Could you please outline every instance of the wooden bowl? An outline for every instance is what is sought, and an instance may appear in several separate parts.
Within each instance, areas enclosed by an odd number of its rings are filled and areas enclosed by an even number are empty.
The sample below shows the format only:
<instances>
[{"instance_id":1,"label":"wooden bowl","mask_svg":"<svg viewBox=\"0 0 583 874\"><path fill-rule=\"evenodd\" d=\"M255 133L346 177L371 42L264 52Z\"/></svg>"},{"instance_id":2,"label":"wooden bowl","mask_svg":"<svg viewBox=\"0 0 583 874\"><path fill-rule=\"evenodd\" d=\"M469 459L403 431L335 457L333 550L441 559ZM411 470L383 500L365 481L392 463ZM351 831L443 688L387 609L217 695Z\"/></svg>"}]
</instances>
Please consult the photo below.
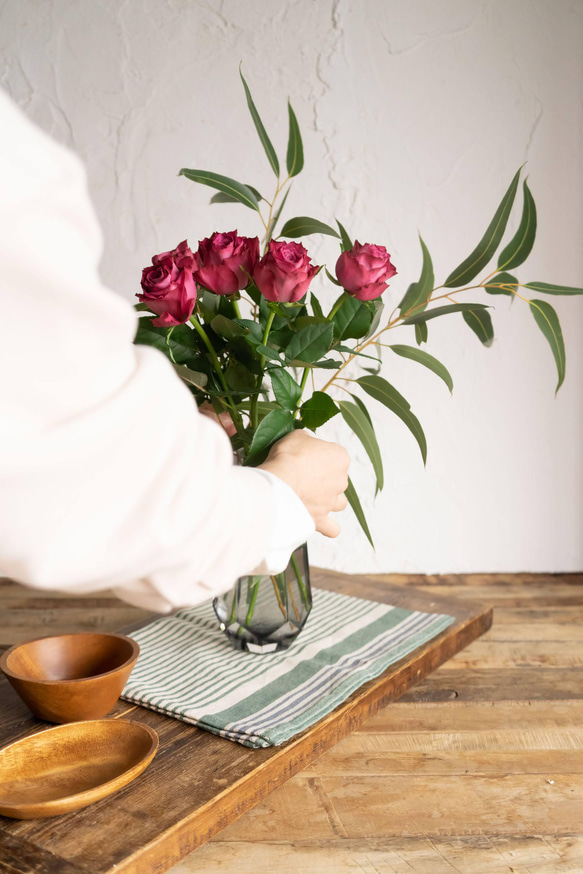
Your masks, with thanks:
<instances>
[{"instance_id":1,"label":"wooden bowl","mask_svg":"<svg viewBox=\"0 0 583 874\"><path fill-rule=\"evenodd\" d=\"M158 745L158 736L149 726L136 722L110 719L57 726L13 743L0 751L0 814L17 819L27 819L47 817L80 809L122 788L142 773L155 755Z\"/></svg>"},{"instance_id":2,"label":"wooden bowl","mask_svg":"<svg viewBox=\"0 0 583 874\"><path fill-rule=\"evenodd\" d=\"M8 649L0 659L0 667L13 687L35 716L46 721L60 723L96 719L105 716L113 707L118 699L139 655L139 646L134 640L121 634L88 632L40 638Z\"/></svg>"}]
</instances>

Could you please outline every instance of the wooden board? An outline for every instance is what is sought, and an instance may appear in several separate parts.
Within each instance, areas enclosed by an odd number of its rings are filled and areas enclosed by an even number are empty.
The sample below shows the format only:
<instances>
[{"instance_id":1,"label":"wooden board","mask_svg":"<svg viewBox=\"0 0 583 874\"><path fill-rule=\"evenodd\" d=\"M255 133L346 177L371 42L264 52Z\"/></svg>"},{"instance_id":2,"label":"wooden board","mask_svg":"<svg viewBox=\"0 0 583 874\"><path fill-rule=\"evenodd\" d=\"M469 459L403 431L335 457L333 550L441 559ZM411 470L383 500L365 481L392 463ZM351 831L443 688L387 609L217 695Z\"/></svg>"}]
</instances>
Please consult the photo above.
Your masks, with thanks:
<instances>
[{"instance_id":1,"label":"wooden board","mask_svg":"<svg viewBox=\"0 0 583 874\"><path fill-rule=\"evenodd\" d=\"M113 716L138 719L154 728L160 735L160 751L144 775L121 792L82 811L49 820L25 822L0 818L0 873L5 874L104 874L115 871L125 874L152 874L165 871L220 831L361 725L382 706L397 698L486 631L492 622L492 610L466 599L462 601L391 584L381 579L322 573L313 575L318 586L421 610L450 613L456 617L455 623L435 640L415 651L375 680L368 682L328 717L279 748L251 750L150 711L120 702ZM5 680L0 685L0 746L41 729L44 724L32 718ZM322 820L324 835L334 818L322 795L314 823ZM313 811L299 806L296 815L312 821ZM306 801L299 785L299 805ZM307 776L308 786L319 778Z\"/></svg>"}]
</instances>

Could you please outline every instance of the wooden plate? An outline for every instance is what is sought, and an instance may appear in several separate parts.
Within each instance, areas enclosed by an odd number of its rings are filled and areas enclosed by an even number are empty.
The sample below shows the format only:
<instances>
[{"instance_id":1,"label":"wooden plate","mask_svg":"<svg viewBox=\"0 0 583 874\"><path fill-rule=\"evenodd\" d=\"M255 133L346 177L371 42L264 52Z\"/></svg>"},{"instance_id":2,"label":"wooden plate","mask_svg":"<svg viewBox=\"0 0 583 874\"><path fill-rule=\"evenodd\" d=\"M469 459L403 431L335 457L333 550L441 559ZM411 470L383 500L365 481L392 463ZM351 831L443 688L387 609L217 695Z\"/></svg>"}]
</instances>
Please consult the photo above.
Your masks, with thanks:
<instances>
[{"instance_id":1,"label":"wooden plate","mask_svg":"<svg viewBox=\"0 0 583 874\"><path fill-rule=\"evenodd\" d=\"M0 814L17 819L43 818L80 809L119 790L140 775L154 758L158 745L158 737L155 731L141 723L116 719L70 723L41 732L16 742L0 750Z\"/></svg>"}]
</instances>

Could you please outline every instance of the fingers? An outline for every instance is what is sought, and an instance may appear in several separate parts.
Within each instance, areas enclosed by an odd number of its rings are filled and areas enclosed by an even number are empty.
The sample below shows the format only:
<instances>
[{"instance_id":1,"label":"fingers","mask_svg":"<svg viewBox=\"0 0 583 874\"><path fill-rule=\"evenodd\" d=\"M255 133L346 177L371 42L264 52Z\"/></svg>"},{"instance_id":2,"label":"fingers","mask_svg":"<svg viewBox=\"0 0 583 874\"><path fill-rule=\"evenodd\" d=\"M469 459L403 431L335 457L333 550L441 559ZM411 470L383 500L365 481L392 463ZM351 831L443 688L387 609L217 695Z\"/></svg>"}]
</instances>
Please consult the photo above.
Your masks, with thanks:
<instances>
[{"instance_id":1,"label":"fingers","mask_svg":"<svg viewBox=\"0 0 583 874\"><path fill-rule=\"evenodd\" d=\"M344 510L348 505L348 501L345 494L343 493L337 496L337 498L332 508L332 512L340 512Z\"/></svg>"},{"instance_id":2,"label":"fingers","mask_svg":"<svg viewBox=\"0 0 583 874\"><path fill-rule=\"evenodd\" d=\"M330 538L335 538L340 534L341 530L339 525L329 517L325 517L316 523L316 531Z\"/></svg>"}]
</instances>

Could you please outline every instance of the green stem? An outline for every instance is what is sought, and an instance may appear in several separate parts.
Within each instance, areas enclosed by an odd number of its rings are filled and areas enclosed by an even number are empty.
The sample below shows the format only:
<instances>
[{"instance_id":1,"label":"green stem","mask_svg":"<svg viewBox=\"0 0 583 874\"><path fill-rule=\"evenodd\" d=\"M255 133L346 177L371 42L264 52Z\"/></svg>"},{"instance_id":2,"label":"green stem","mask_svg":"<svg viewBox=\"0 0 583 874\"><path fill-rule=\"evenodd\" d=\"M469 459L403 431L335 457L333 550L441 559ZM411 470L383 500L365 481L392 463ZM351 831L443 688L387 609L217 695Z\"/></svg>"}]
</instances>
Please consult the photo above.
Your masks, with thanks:
<instances>
[{"instance_id":1,"label":"green stem","mask_svg":"<svg viewBox=\"0 0 583 874\"><path fill-rule=\"evenodd\" d=\"M308 378L310 372L310 368L305 367L303 373L300 385L300 395L297 403L297 407L294 413L294 417L297 418L299 415L299 408L301 400Z\"/></svg>"},{"instance_id":2,"label":"green stem","mask_svg":"<svg viewBox=\"0 0 583 874\"><path fill-rule=\"evenodd\" d=\"M199 335L208 351L210 357L214 368L230 403L230 410L232 418L239 435L243 428L243 423L241 415L231 396L219 361L215 351L205 331L196 316L192 316L190 321L196 331Z\"/></svg>"},{"instance_id":3,"label":"green stem","mask_svg":"<svg viewBox=\"0 0 583 874\"><path fill-rule=\"evenodd\" d=\"M232 301L233 308L236 314L236 317L240 319L241 318L241 314L238 302L235 300Z\"/></svg>"},{"instance_id":4,"label":"green stem","mask_svg":"<svg viewBox=\"0 0 583 874\"><path fill-rule=\"evenodd\" d=\"M339 297L334 304L328 316L328 320L332 320L338 311L350 295L345 291Z\"/></svg>"},{"instance_id":5,"label":"green stem","mask_svg":"<svg viewBox=\"0 0 583 874\"><path fill-rule=\"evenodd\" d=\"M259 392L253 398L251 403L250 414L251 426L254 430L257 426L257 409L259 397ZM266 345L275 316L275 311L270 311L263 334L262 345ZM264 373L265 356L260 356L260 362L261 372L258 377L256 387L258 391L261 389Z\"/></svg>"},{"instance_id":6,"label":"green stem","mask_svg":"<svg viewBox=\"0 0 583 874\"><path fill-rule=\"evenodd\" d=\"M295 574L303 603L306 608L309 608L309 604L305 584L299 570L296 559L294 554L291 555L290 561Z\"/></svg>"},{"instance_id":7,"label":"green stem","mask_svg":"<svg viewBox=\"0 0 583 874\"><path fill-rule=\"evenodd\" d=\"M245 621L245 625L248 627L252 619L256 602L258 595L262 577L258 576L259 577L251 577L251 581L246 585L250 586L254 585L254 589L250 603L248 609Z\"/></svg>"}]
</instances>

